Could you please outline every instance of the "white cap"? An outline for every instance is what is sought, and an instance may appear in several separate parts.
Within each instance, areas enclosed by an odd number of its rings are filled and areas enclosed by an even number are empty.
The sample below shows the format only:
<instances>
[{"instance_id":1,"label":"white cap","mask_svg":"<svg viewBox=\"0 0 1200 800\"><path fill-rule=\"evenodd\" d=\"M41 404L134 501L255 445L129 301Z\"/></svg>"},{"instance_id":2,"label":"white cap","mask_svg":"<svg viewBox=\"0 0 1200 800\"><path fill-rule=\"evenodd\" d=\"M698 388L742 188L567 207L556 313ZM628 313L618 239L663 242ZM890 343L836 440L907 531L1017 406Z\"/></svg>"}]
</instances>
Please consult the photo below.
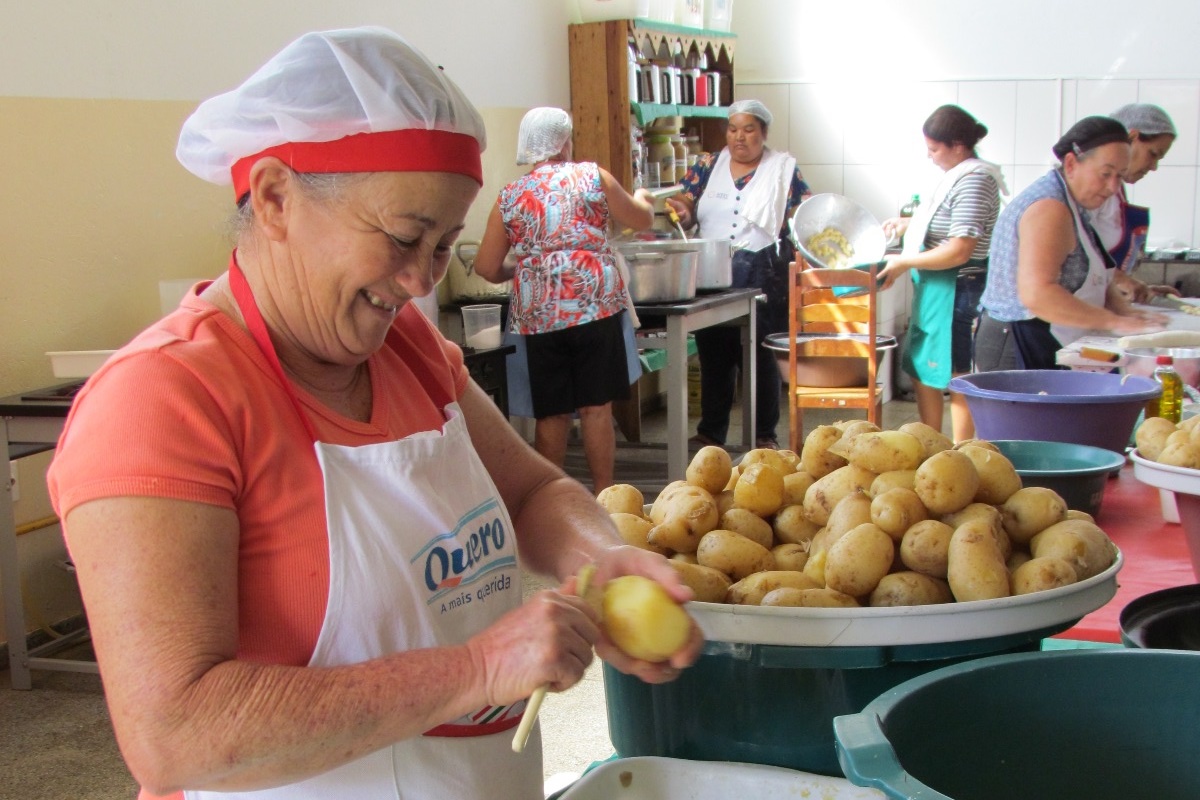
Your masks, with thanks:
<instances>
[{"instance_id":1,"label":"white cap","mask_svg":"<svg viewBox=\"0 0 1200 800\"><path fill-rule=\"evenodd\" d=\"M524 116L519 126L516 164L521 165L534 164L559 154L571 137L573 128L571 117L565 110L554 107L540 107L529 110Z\"/></svg>"},{"instance_id":2,"label":"white cap","mask_svg":"<svg viewBox=\"0 0 1200 800\"><path fill-rule=\"evenodd\" d=\"M203 102L183 125L176 153L180 162L197 176L217 184L233 184L239 199L248 189L249 168L262 156L276 156L300 172L443 171L469 175L482 185L481 153L487 144L483 120L461 90L435 65L399 35L378 26L308 33L288 45L237 88Z\"/></svg>"},{"instance_id":3,"label":"white cap","mask_svg":"<svg viewBox=\"0 0 1200 800\"><path fill-rule=\"evenodd\" d=\"M762 102L752 99L737 101L730 105L728 111L728 117L732 117L736 114L748 114L757 118L768 128L773 120L772 114Z\"/></svg>"},{"instance_id":4,"label":"white cap","mask_svg":"<svg viewBox=\"0 0 1200 800\"><path fill-rule=\"evenodd\" d=\"M1129 132L1136 130L1145 136L1152 138L1161 135L1177 136L1177 131L1169 115L1159 106L1146 103L1126 104L1109 115L1123 124Z\"/></svg>"}]
</instances>

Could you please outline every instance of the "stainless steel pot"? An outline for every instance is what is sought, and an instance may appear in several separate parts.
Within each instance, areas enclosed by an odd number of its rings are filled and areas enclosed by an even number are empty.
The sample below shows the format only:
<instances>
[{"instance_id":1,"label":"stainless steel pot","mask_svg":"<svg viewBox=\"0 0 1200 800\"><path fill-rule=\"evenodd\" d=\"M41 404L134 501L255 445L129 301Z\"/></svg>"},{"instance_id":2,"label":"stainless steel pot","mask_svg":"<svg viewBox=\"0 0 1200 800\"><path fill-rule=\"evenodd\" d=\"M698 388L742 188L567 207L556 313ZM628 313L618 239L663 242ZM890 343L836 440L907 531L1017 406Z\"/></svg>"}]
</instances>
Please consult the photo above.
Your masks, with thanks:
<instances>
[{"instance_id":1,"label":"stainless steel pot","mask_svg":"<svg viewBox=\"0 0 1200 800\"><path fill-rule=\"evenodd\" d=\"M696 294L699 248L688 243L675 241L671 242L631 242L618 245L618 253L625 260L629 277L629 292L634 303L648 303L671 302L694 299Z\"/></svg>"},{"instance_id":2,"label":"stainless steel pot","mask_svg":"<svg viewBox=\"0 0 1200 800\"><path fill-rule=\"evenodd\" d=\"M698 253L696 281L696 290L728 289L732 284L732 245L728 240L714 239L666 239L650 241L629 241L617 245L619 251L624 254L628 249L635 249L641 253L675 253L681 246L696 249Z\"/></svg>"},{"instance_id":3,"label":"stainless steel pot","mask_svg":"<svg viewBox=\"0 0 1200 800\"><path fill-rule=\"evenodd\" d=\"M732 286L732 245L730 241L718 239L689 239L687 244L699 246L697 290L726 289Z\"/></svg>"},{"instance_id":4,"label":"stainless steel pot","mask_svg":"<svg viewBox=\"0 0 1200 800\"><path fill-rule=\"evenodd\" d=\"M1189 348L1179 347L1163 348L1151 347L1149 348L1128 348L1123 351L1123 365L1120 370L1125 374L1147 377L1152 377L1156 367L1157 356L1168 355L1172 357L1173 365L1186 385L1200 389L1200 348Z\"/></svg>"}]
</instances>

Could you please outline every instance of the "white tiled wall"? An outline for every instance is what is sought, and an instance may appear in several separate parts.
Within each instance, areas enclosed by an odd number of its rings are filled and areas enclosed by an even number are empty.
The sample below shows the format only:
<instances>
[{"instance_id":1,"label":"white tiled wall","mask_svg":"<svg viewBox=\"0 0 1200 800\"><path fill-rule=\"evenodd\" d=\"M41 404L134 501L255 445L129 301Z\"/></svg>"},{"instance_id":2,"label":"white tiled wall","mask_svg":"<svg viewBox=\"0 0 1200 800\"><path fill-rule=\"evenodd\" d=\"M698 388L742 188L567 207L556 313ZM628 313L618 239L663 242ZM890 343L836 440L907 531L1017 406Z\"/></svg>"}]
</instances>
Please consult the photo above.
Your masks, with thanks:
<instances>
[{"instance_id":1,"label":"white tiled wall","mask_svg":"<svg viewBox=\"0 0 1200 800\"><path fill-rule=\"evenodd\" d=\"M881 219L894 216L913 193L928 195L940 173L928 162L920 129L929 112L943 103L958 103L989 127L989 135L979 144L980 155L1001 165L1013 196L1055 164L1050 148L1066 128L1083 116L1108 113L1128 102L1151 102L1163 106L1173 118L1180 134L1159 170L1128 189L1132 200L1152 208L1150 247L1200 247L1200 81L1126 78L1111 80L1055 79L932 81L813 82L740 84L734 88L737 98L761 98L776 118L769 137L772 144L793 153L814 192L837 192L855 198Z\"/></svg>"}]
</instances>

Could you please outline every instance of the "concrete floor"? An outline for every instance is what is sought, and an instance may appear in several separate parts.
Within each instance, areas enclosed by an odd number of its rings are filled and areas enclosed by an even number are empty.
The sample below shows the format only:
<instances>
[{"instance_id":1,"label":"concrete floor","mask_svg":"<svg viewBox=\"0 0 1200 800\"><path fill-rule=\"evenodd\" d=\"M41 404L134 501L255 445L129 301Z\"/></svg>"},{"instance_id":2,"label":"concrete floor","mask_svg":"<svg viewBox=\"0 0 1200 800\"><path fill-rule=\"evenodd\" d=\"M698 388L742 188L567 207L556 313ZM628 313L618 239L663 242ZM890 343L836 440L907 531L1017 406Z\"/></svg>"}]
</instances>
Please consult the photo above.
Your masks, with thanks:
<instances>
[{"instance_id":1,"label":"concrete floor","mask_svg":"<svg viewBox=\"0 0 1200 800\"><path fill-rule=\"evenodd\" d=\"M33 674L33 691L11 691L7 668L0 675L0 800L62 800L131 800L138 790L122 761L111 730L98 675L40 671ZM598 660L590 667L583 680L569 691L547 696L540 713L547 791L560 788L586 770L592 763L609 758L614 752L608 734L602 673ZM917 418L915 404L897 400L884 405L884 428L893 428ZM665 413L648 414L643 421L643 440L660 442L665 428ZM805 415L805 428L847 417L829 412L810 412ZM544 582L530 576L526 580L527 593L545 587ZM779 427L779 441L786 443L788 424L786 409ZM736 412L729 441L740 441L740 428Z\"/></svg>"}]
</instances>

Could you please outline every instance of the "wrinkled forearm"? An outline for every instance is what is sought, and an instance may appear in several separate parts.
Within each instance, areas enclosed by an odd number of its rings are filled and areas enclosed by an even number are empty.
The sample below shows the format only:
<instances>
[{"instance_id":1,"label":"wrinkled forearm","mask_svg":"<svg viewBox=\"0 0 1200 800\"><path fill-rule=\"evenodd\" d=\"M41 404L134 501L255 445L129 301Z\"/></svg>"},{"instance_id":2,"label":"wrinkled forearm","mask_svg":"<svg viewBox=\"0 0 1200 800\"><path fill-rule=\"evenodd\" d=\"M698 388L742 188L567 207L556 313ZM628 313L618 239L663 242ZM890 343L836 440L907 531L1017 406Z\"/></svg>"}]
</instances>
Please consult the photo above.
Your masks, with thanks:
<instances>
[{"instance_id":1,"label":"wrinkled forearm","mask_svg":"<svg viewBox=\"0 0 1200 800\"><path fill-rule=\"evenodd\" d=\"M163 794L182 789L246 790L282 785L316 775L441 724L486 703L482 679L465 646L409 651L349 666L326 668L272 666L233 661L217 664L172 698L164 697L161 687L131 692L129 708L114 708L114 722L123 753L136 779L151 792ZM156 683L154 676L145 676L146 684Z\"/></svg>"}]
</instances>

